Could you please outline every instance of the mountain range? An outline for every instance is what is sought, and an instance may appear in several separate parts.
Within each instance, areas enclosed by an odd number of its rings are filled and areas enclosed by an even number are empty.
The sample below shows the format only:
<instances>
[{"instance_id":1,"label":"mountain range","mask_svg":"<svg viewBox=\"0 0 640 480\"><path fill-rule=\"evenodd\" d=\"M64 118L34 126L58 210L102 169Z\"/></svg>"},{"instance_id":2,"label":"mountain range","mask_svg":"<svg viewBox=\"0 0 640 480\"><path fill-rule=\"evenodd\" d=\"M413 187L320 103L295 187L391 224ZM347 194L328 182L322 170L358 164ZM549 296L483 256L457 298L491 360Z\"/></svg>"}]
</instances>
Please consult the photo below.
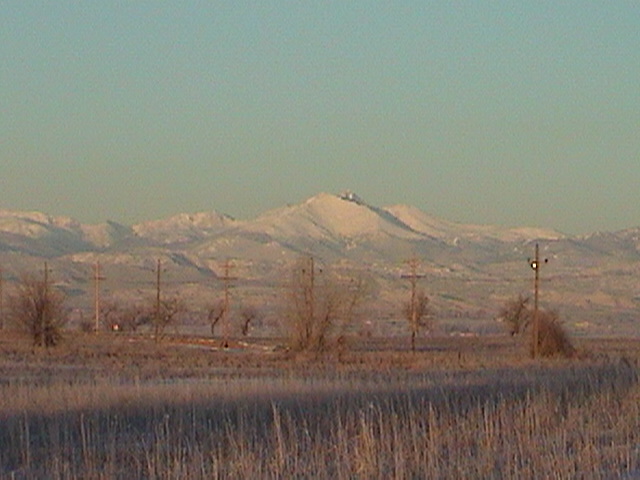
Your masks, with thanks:
<instances>
[{"instance_id":1,"label":"mountain range","mask_svg":"<svg viewBox=\"0 0 640 480\"><path fill-rule=\"evenodd\" d=\"M531 272L526 262L537 242L550 262L543 273L547 275L546 298L550 306L565 312L575 330L584 324L590 333L636 332L635 319L640 309L640 227L573 237L551 229L460 224L441 219L406 204L380 208L369 204L351 191L338 195L321 193L297 204L270 210L250 220L239 220L215 211L179 215L129 226L111 221L96 225L83 224L71 218L40 213L0 210L0 267L11 282L23 272L41 270L44 260L54 268L59 284L71 294L78 309L87 309L91 298L91 268L99 261L109 280L105 287L115 295L145 294L154 286L151 271L159 258L175 288L196 301L198 296L216 287L212 279L221 276L221 264L232 259L239 289L256 302L264 302L299 256L312 255L321 263L363 271L377 279L382 290L380 308L393 317L393 303L407 288L401 277L409 258L418 258L435 307L447 318L493 318L498 307L509 297L530 289Z\"/></svg>"}]
</instances>

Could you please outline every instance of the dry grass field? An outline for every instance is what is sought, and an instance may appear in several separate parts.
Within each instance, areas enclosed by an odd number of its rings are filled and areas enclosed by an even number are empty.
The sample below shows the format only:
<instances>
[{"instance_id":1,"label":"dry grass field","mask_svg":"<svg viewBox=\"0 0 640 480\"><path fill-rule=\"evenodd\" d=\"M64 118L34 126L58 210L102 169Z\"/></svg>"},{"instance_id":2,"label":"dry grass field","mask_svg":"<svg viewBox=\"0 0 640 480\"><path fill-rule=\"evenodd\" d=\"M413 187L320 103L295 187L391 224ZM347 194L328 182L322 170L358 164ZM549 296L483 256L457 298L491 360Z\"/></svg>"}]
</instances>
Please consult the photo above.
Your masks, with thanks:
<instances>
[{"instance_id":1,"label":"dry grass field","mask_svg":"<svg viewBox=\"0 0 640 480\"><path fill-rule=\"evenodd\" d=\"M421 339L416 353L409 351L406 339L366 339L320 358L289 353L272 341L232 342L227 350L212 340L174 336L158 344L143 336L69 333L60 347L33 350L28 340L9 332L0 333L0 478L20 479L135 478L244 478L640 478L640 386L638 380L640 340L580 339L576 359L530 360L524 339L500 336Z\"/></svg>"}]
</instances>

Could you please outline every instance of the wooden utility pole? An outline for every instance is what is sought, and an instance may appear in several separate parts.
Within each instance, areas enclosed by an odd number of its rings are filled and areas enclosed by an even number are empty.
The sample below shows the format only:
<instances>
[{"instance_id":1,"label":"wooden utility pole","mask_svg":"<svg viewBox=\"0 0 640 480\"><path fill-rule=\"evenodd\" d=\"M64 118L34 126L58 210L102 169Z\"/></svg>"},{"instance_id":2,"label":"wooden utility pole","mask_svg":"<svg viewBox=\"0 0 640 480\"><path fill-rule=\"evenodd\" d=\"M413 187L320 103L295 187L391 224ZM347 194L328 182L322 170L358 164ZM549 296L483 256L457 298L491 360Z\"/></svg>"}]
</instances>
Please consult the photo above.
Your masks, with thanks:
<instances>
[{"instance_id":1,"label":"wooden utility pole","mask_svg":"<svg viewBox=\"0 0 640 480\"><path fill-rule=\"evenodd\" d=\"M0 330L4 329L4 314L3 295L3 273L1 267L0 270Z\"/></svg>"},{"instance_id":2,"label":"wooden utility pole","mask_svg":"<svg viewBox=\"0 0 640 480\"><path fill-rule=\"evenodd\" d=\"M42 323L45 331L41 332L44 334L49 325L49 279L49 274L50 270L46 261L44 263L44 293L43 291L44 299L44 305Z\"/></svg>"},{"instance_id":3,"label":"wooden utility pole","mask_svg":"<svg viewBox=\"0 0 640 480\"><path fill-rule=\"evenodd\" d=\"M229 346L229 333L230 327L228 324L228 314L230 306L230 294L231 282L237 278L230 275L230 270L234 267L230 260L226 260L224 266L224 276L220 278L223 282L224 288L224 294L222 318L221 318L223 326L223 347L226 348Z\"/></svg>"},{"instance_id":4,"label":"wooden utility pole","mask_svg":"<svg viewBox=\"0 0 640 480\"><path fill-rule=\"evenodd\" d=\"M99 331L100 315L100 286L99 284L101 280L105 280L105 277L100 275L100 263L96 262L94 266L94 307L95 321L94 330L96 333Z\"/></svg>"},{"instance_id":5,"label":"wooden utility pole","mask_svg":"<svg viewBox=\"0 0 640 480\"><path fill-rule=\"evenodd\" d=\"M160 258L157 259L156 274L156 302L155 323L154 327L155 337L155 341L159 343L159 336L161 305L161 262Z\"/></svg>"},{"instance_id":6,"label":"wooden utility pole","mask_svg":"<svg viewBox=\"0 0 640 480\"><path fill-rule=\"evenodd\" d=\"M308 293L309 297L308 301L309 311L309 318L311 323L315 322L314 321L315 307L315 266L314 257L310 255L309 260L309 291Z\"/></svg>"},{"instance_id":7,"label":"wooden utility pole","mask_svg":"<svg viewBox=\"0 0 640 480\"><path fill-rule=\"evenodd\" d=\"M539 244L535 243L535 255L534 259L529 259L529 263L534 272L534 307L532 323L532 343L533 343L531 352L532 358L538 357L539 353L539 273L541 266L539 255ZM548 263L548 259L544 259L544 263Z\"/></svg>"},{"instance_id":8,"label":"wooden utility pole","mask_svg":"<svg viewBox=\"0 0 640 480\"><path fill-rule=\"evenodd\" d=\"M49 291L48 290L48 274L50 270L48 266L48 264L46 260L44 263L44 282L45 292Z\"/></svg>"},{"instance_id":9,"label":"wooden utility pole","mask_svg":"<svg viewBox=\"0 0 640 480\"><path fill-rule=\"evenodd\" d=\"M417 334L418 326L418 321L417 288L417 280L426 276L423 274L418 274L417 271L419 264L419 259L413 258L408 261L410 269L410 273L401 275L401 278L409 280L411 285L411 294L409 308L411 328L412 329L411 336L411 345L412 351L415 351L415 338Z\"/></svg>"}]
</instances>

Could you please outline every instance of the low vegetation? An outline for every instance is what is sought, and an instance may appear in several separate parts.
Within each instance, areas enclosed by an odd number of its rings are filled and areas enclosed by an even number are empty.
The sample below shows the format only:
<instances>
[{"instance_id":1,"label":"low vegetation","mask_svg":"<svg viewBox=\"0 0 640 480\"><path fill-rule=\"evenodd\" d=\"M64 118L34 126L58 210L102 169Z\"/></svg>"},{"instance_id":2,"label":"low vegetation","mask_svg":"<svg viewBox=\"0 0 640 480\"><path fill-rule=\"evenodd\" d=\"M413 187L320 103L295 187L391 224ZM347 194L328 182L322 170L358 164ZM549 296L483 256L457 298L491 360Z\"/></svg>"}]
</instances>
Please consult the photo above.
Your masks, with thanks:
<instances>
[{"instance_id":1,"label":"low vegetation","mask_svg":"<svg viewBox=\"0 0 640 480\"><path fill-rule=\"evenodd\" d=\"M537 316L537 326L538 330L536 339L532 336L530 342L530 352L532 356L539 355L545 357L561 356L568 357L574 355L576 351L563 325L557 312L549 310L539 310ZM523 295L519 296L505 303L500 312L499 316L505 324L510 334L516 336L535 328L534 324L536 317L533 310L530 306L530 298Z\"/></svg>"},{"instance_id":2,"label":"low vegetation","mask_svg":"<svg viewBox=\"0 0 640 480\"><path fill-rule=\"evenodd\" d=\"M552 311L544 311L539 313L538 318L538 354L548 357L553 356L558 356L569 357L575 354L576 351L560 321L558 314Z\"/></svg>"},{"instance_id":3,"label":"low vegetation","mask_svg":"<svg viewBox=\"0 0 640 480\"><path fill-rule=\"evenodd\" d=\"M415 352L416 340L421 329L429 329L432 318L430 317L429 302L429 298L423 291L419 290L412 294L411 298L405 305L403 309L403 314L408 322L411 333L411 350Z\"/></svg>"},{"instance_id":4,"label":"low vegetation","mask_svg":"<svg viewBox=\"0 0 640 480\"><path fill-rule=\"evenodd\" d=\"M102 314L110 332L69 332L61 343L64 299L37 280L24 278L11 301L14 322L22 332L3 331L0 340L0 478L174 478L197 479L222 478L523 478L603 478L640 476L640 344L636 341L572 345L555 313L541 310L537 314L539 359L530 359L533 336L520 335L531 328L533 316L525 296L506 304L502 315L512 335L460 338L417 335L429 322L429 298L416 287L417 272L412 269L412 295L404 311L412 335L410 348L405 339L355 337L351 326L368 291L366 281L326 270L307 257L294 267L285 303L282 339L259 339L248 334L260 314L254 306L243 307L237 336L225 337L224 348L215 338L180 335L171 328L185 307L177 298L165 297L151 307L107 303ZM211 332L228 311L228 303L218 303L206 310ZM30 345L60 345L55 349L35 349ZM346 338L355 339L348 349L341 349Z\"/></svg>"},{"instance_id":5,"label":"low vegetation","mask_svg":"<svg viewBox=\"0 0 640 480\"><path fill-rule=\"evenodd\" d=\"M9 314L11 323L28 334L34 346L43 347L52 347L60 342L62 335L62 329L66 321L65 297L59 290L51 288L50 283L45 279L41 279L24 274L16 284L14 293L9 299Z\"/></svg>"},{"instance_id":6,"label":"low vegetation","mask_svg":"<svg viewBox=\"0 0 640 480\"><path fill-rule=\"evenodd\" d=\"M367 294L365 279L348 276L342 276L326 268L318 268L311 256L300 260L292 269L289 292L283 299L284 322L283 331L288 338L289 346L293 351L320 354L341 347L357 313L358 308Z\"/></svg>"},{"instance_id":7,"label":"low vegetation","mask_svg":"<svg viewBox=\"0 0 640 480\"><path fill-rule=\"evenodd\" d=\"M535 361L527 359L525 344L507 336L500 339L431 339L417 344L416 354L393 343L372 341L339 361L328 358L311 363L256 343L241 349L221 349L208 345L184 344L185 339L168 336L161 345L146 336L77 334L58 349L33 353L16 342L0 341L0 477L13 478L346 478L615 478L640 474L640 394L637 363L640 352L637 342L616 342L582 345L593 353L580 359Z\"/></svg>"},{"instance_id":8,"label":"low vegetation","mask_svg":"<svg viewBox=\"0 0 640 480\"><path fill-rule=\"evenodd\" d=\"M509 333L514 336L523 333L528 326L531 320L530 297L520 294L515 298L507 301L500 311L499 316L505 323Z\"/></svg>"}]
</instances>

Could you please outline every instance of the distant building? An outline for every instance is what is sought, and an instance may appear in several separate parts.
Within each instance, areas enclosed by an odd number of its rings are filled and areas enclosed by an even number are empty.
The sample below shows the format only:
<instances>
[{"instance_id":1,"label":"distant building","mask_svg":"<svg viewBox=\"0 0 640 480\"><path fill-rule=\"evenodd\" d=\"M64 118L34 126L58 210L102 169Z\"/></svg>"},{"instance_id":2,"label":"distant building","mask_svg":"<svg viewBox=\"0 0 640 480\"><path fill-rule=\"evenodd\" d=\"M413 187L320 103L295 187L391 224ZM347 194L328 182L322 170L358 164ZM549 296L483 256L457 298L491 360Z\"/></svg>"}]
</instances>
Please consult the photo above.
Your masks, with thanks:
<instances>
[{"instance_id":1,"label":"distant building","mask_svg":"<svg viewBox=\"0 0 640 480\"><path fill-rule=\"evenodd\" d=\"M364 202L360 196L349 190L345 190L347 191L342 192L339 196L341 199L353 202L359 204L363 204Z\"/></svg>"}]
</instances>

